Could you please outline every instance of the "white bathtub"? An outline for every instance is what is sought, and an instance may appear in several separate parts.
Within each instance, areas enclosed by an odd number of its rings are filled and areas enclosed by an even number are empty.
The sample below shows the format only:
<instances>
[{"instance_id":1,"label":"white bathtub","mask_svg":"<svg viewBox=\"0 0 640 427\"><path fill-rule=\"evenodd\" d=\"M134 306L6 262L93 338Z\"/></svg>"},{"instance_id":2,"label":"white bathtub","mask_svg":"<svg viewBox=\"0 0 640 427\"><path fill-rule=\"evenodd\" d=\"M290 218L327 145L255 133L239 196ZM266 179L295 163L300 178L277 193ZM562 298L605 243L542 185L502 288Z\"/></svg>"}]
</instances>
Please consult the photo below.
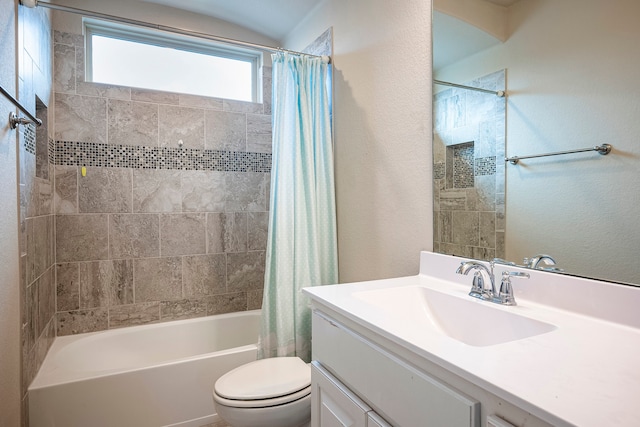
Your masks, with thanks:
<instances>
[{"instance_id":1,"label":"white bathtub","mask_svg":"<svg viewBox=\"0 0 640 427\"><path fill-rule=\"evenodd\" d=\"M212 398L213 385L222 374L238 366L256 359L260 317L260 310L234 313L56 338L41 368L29 389L30 427L58 426L65 427L157 427L161 426L198 427L218 421Z\"/></svg>"}]
</instances>

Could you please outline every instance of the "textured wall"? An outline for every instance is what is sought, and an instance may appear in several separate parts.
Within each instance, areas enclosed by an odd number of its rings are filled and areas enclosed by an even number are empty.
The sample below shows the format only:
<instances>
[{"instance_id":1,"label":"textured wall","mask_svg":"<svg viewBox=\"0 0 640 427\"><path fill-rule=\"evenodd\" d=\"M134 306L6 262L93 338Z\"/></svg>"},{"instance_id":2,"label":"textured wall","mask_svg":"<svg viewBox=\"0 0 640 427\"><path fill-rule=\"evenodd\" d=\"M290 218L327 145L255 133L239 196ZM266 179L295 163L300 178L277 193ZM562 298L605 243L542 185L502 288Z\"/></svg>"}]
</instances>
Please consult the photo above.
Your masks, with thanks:
<instances>
[{"instance_id":1,"label":"textured wall","mask_svg":"<svg viewBox=\"0 0 640 427\"><path fill-rule=\"evenodd\" d=\"M52 55L51 26L49 20L49 14L45 9L18 7L18 25L19 29L18 62L19 75L18 84L20 100L44 122L37 130L34 126L22 126L19 137L20 234L21 287L23 291L22 328L23 351L22 356L22 388L23 408L27 407L27 388L43 361L55 335L55 284L54 251L55 235L53 209L53 177L50 146L51 127ZM23 423L28 422L25 408Z\"/></svg>"},{"instance_id":2,"label":"textured wall","mask_svg":"<svg viewBox=\"0 0 640 427\"><path fill-rule=\"evenodd\" d=\"M505 149L505 99L489 94L454 88L438 92L434 98L434 251L442 253L487 260L504 257L505 206L504 202L505 166L503 161ZM491 90L504 90L505 71L499 71L463 84Z\"/></svg>"},{"instance_id":3,"label":"textured wall","mask_svg":"<svg viewBox=\"0 0 640 427\"><path fill-rule=\"evenodd\" d=\"M433 249L433 216L431 174L432 168L431 147L432 133L431 102L431 2L418 0L403 1L402 5L382 0L328 0L321 3L286 39L284 45L293 49L302 48L328 27L333 27L334 132L337 213L340 282L418 274L419 251Z\"/></svg>"},{"instance_id":4,"label":"textured wall","mask_svg":"<svg viewBox=\"0 0 640 427\"><path fill-rule=\"evenodd\" d=\"M84 80L84 41L82 36L55 31L55 189L58 335L63 335L261 307L267 229L271 136L270 100L259 104L91 83ZM270 68L264 67L265 92L270 94Z\"/></svg>"},{"instance_id":5,"label":"textured wall","mask_svg":"<svg viewBox=\"0 0 640 427\"><path fill-rule=\"evenodd\" d=\"M20 333L20 303L21 299L19 269L19 249L17 191L17 170L16 131L11 130L6 119L11 111L15 111L13 105L0 95L0 160L0 202L3 206L0 218L0 277L0 426L19 426L21 417L20 400L21 396L20 375L21 338ZM2 42L0 49L0 84L12 95L16 96L16 12L16 3L12 0L0 0L0 38Z\"/></svg>"}]
</instances>

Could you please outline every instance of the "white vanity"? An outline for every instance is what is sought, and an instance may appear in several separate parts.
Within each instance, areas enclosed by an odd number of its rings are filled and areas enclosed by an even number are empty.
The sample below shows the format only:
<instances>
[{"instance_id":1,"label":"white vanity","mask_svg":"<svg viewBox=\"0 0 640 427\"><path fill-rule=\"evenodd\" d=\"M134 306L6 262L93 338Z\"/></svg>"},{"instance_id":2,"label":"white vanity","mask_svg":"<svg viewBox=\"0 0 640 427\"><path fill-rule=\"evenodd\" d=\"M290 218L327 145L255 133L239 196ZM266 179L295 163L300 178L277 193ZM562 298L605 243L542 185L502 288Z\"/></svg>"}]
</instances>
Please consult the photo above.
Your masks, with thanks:
<instances>
[{"instance_id":1,"label":"white vanity","mask_svg":"<svg viewBox=\"0 0 640 427\"><path fill-rule=\"evenodd\" d=\"M496 264L496 281L503 270L529 272L531 279L512 282L517 306L504 306L468 297L473 277L455 274L463 258L423 252L420 259L420 274L416 276L304 289L312 301L313 321L312 406L312 427L343 426L449 427L568 426L640 426L640 412L637 408L640 389L640 288L620 285Z\"/></svg>"}]
</instances>

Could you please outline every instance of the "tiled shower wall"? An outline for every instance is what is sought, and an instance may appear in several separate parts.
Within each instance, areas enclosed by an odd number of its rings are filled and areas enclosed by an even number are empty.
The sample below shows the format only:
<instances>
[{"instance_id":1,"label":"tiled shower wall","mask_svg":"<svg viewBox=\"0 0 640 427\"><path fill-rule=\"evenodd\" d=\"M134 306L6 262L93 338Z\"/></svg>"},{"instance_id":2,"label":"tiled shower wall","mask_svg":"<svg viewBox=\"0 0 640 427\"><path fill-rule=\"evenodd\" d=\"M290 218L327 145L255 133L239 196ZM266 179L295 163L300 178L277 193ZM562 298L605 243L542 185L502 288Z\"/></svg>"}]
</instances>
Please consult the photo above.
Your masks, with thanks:
<instances>
[{"instance_id":1,"label":"tiled shower wall","mask_svg":"<svg viewBox=\"0 0 640 427\"><path fill-rule=\"evenodd\" d=\"M505 165L503 160L505 153L505 98L469 90L455 88L438 92L434 97L434 251L477 259L488 260L498 257L504 258L505 200ZM463 84L493 90L505 90L505 71L503 70Z\"/></svg>"},{"instance_id":2,"label":"tiled shower wall","mask_svg":"<svg viewBox=\"0 0 640 427\"><path fill-rule=\"evenodd\" d=\"M52 142L50 138L52 127L48 117L51 113L52 50L51 29L48 13L42 8L17 7L18 17L18 99L44 123L38 129L33 125L19 126L19 160L20 276L22 327L22 425L28 425L28 411L27 388L37 372L55 336L55 236L53 206L53 169L51 152Z\"/></svg>"},{"instance_id":3,"label":"tiled shower wall","mask_svg":"<svg viewBox=\"0 0 640 427\"><path fill-rule=\"evenodd\" d=\"M84 42L81 35L54 32L55 148L55 189L57 333L62 335L257 308L261 307L268 217L271 156L271 68L264 68L264 104L242 102L84 82Z\"/></svg>"}]
</instances>

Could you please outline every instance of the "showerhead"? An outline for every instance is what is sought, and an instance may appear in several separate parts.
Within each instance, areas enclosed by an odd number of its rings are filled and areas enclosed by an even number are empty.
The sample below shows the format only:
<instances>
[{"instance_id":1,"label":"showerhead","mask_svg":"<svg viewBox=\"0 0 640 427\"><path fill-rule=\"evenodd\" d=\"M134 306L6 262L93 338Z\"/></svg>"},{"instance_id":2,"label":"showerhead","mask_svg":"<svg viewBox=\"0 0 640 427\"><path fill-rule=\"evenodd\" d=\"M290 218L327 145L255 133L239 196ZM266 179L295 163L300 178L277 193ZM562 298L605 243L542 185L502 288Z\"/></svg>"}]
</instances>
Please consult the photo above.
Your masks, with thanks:
<instances>
[{"instance_id":1,"label":"showerhead","mask_svg":"<svg viewBox=\"0 0 640 427\"><path fill-rule=\"evenodd\" d=\"M37 0L20 0L20 3L24 6L31 8L33 8L37 6Z\"/></svg>"}]
</instances>

